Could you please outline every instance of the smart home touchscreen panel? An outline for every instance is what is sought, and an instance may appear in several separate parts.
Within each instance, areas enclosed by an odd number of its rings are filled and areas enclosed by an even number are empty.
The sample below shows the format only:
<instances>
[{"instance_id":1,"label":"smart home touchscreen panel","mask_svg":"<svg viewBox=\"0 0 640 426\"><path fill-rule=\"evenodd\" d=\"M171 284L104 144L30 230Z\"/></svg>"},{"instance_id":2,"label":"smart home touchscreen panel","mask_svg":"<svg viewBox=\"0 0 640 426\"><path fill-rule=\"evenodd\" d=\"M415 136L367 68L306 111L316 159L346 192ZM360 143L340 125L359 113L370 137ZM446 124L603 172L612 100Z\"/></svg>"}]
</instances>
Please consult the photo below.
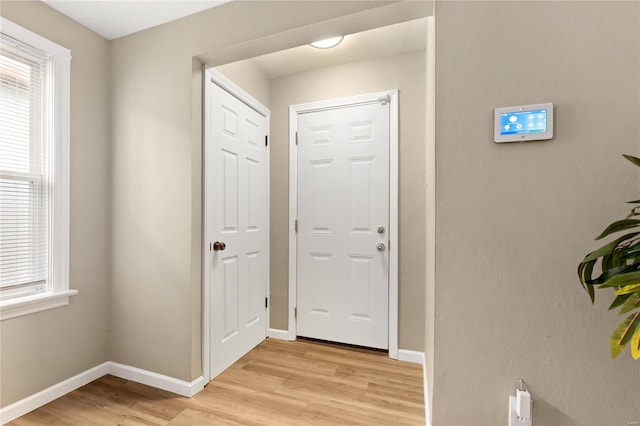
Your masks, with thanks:
<instances>
[{"instance_id":1,"label":"smart home touchscreen panel","mask_svg":"<svg viewBox=\"0 0 640 426\"><path fill-rule=\"evenodd\" d=\"M496 143L525 141L546 140L553 138L553 103L546 103L544 104L539 104L497 108L494 111L494 140Z\"/></svg>"}]
</instances>

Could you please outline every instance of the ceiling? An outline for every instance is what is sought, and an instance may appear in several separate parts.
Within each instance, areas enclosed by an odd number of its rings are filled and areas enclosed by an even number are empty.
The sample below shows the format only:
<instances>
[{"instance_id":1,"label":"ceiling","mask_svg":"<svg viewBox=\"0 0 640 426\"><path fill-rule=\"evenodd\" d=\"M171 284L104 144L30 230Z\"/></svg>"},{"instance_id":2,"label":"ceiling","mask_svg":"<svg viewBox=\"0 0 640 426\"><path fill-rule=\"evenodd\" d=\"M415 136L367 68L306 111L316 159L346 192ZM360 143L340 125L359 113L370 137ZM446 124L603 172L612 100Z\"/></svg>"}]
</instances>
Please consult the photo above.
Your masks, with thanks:
<instances>
[{"instance_id":1,"label":"ceiling","mask_svg":"<svg viewBox=\"0 0 640 426\"><path fill-rule=\"evenodd\" d=\"M266 76L270 79L323 67L339 65L346 63L396 55L426 49L426 17L370 30L345 36L342 43L332 49L317 49L307 45L272 53L254 58L248 59L264 72Z\"/></svg>"},{"instance_id":2,"label":"ceiling","mask_svg":"<svg viewBox=\"0 0 640 426\"><path fill-rule=\"evenodd\" d=\"M426 49L426 22L424 18L378 28L354 34L347 35L341 44L332 49L316 49L306 45L249 59L270 79L323 67L382 57L387 57L413 51ZM233 0L42 0L48 5L106 38L112 40L224 4Z\"/></svg>"},{"instance_id":3,"label":"ceiling","mask_svg":"<svg viewBox=\"0 0 640 426\"><path fill-rule=\"evenodd\" d=\"M130 0L126 1L118 0L42 0L48 5L74 20L89 28L105 38L111 40L190 15L226 3L232 0Z\"/></svg>"}]
</instances>

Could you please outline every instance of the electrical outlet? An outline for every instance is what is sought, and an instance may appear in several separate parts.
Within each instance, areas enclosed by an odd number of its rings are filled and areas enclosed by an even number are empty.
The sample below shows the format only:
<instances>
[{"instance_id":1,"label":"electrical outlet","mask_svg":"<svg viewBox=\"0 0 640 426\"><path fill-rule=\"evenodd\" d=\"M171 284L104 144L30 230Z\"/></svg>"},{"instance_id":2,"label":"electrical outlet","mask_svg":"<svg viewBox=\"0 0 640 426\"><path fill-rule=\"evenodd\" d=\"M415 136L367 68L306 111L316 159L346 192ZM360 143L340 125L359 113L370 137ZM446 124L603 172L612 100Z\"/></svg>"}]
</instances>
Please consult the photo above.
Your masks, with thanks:
<instances>
[{"instance_id":1,"label":"electrical outlet","mask_svg":"<svg viewBox=\"0 0 640 426\"><path fill-rule=\"evenodd\" d=\"M532 426L532 419L524 420L520 420L517 415L516 408L516 396L509 396L509 419L508 426Z\"/></svg>"}]
</instances>

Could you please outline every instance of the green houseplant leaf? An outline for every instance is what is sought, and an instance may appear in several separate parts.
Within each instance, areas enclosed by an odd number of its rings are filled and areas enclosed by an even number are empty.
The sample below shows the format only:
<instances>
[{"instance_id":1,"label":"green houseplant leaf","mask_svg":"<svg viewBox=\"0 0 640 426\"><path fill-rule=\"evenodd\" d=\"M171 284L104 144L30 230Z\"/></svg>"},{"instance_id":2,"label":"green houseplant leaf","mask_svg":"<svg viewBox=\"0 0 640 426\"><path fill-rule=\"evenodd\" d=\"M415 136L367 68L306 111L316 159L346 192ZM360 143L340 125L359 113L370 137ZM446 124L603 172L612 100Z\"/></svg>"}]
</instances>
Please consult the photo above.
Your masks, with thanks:
<instances>
[{"instance_id":1,"label":"green houseplant leaf","mask_svg":"<svg viewBox=\"0 0 640 426\"><path fill-rule=\"evenodd\" d=\"M616 327L610 339L610 350L612 358L616 358L630 342L631 354L634 359L640 360L640 198L627 203L634 205L628 217L613 222L604 229L595 240L599 240L620 232L627 231L624 235L618 237L586 255L584 259L579 263L577 271L580 283L588 294L593 304L595 298L595 288L602 289L613 288L614 299L608 309L612 310L620 307L620 314L632 313ZM624 158L640 168L640 158L624 154Z\"/></svg>"},{"instance_id":2,"label":"green houseplant leaf","mask_svg":"<svg viewBox=\"0 0 640 426\"><path fill-rule=\"evenodd\" d=\"M615 294L618 295L625 295L640 291L640 284L633 284L631 285L626 285L623 287L616 290Z\"/></svg>"},{"instance_id":3,"label":"green houseplant leaf","mask_svg":"<svg viewBox=\"0 0 640 426\"><path fill-rule=\"evenodd\" d=\"M636 309L640 308L640 291L638 292L620 296L617 297L622 297L627 299L623 303L619 314L624 314L632 311Z\"/></svg>"},{"instance_id":4,"label":"green houseplant leaf","mask_svg":"<svg viewBox=\"0 0 640 426\"><path fill-rule=\"evenodd\" d=\"M638 327L635 332L631 340L631 349L632 357L636 360L640 359L640 327Z\"/></svg>"},{"instance_id":5,"label":"green houseplant leaf","mask_svg":"<svg viewBox=\"0 0 640 426\"><path fill-rule=\"evenodd\" d=\"M637 166L639 166L640 168L640 158L625 154L623 154L624 159L625 158Z\"/></svg>"},{"instance_id":6,"label":"green houseplant leaf","mask_svg":"<svg viewBox=\"0 0 640 426\"><path fill-rule=\"evenodd\" d=\"M639 325L640 327L640 312L629 316L617 326L612 335L610 341L611 358L616 358L628 343L634 335Z\"/></svg>"},{"instance_id":7,"label":"green houseplant leaf","mask_svg":"<svg viewBox=\"0 0 640 426\"><path fill-rule=\"evenodd\" d=\"M634 263L639 263L640 255L640 248L637 247L637 245L633 245L633 247L628 247L630 248L625 251L625 253L621 254L621 259L626 261L628 260L637 261Z\"/></svg>"},{"instance_id":8,"label":"green houseplant leaf","mask_svg":"<svg viewBox=\"0 0 640 426\"><path fill-rule=\"evenodd\" d=\"M601 239L613 233L621 231L638 227L640 224L640 220L636 219L623 219L612 223L595 239L597 240Z\"/></svg>"},{"instance_id":9,"label":"green houseplant leaf","mask_svg":"<svg viewBox=\"0 0 640 426\"><path fill-rule=\"evenodd\" d=\"M633 294L627 294L623 295L619 295L617 296L616 297L608 309L612 310L616 308L625 304L632 295ZM621 314L625 312L620 311Z\"/></svg>"},{"instance_id":10,"label":"green houseplant leaf","mask_svg":"<svg viewBox=\"0 0 640 426\"><path fill-rule=\"evenodd\" d=\"M636 272L623 273L619 275L615 275L610 278L599 286L602 288L613 287L623 287L632 285L640 283L640 271L634 271Z\"/></svg>"},{"instance_id":11,"label":"green houseplant leaf","mask_svg":"<svg viewBox=\"0 0 640 426\"><path fill-rule=\"evenodd\" d=\"M639 235L640 231L638 232L630 233L618 238L594 251L588 254L583 261L583 263L593 260L597 260L597 259L613 252L618 246L622 244L627 240L631 240Z\"/></svg>"},{"instance_id":12,"label":"green houseplant leaf","mask_svg":"<svg viewBox=\"0 0 640 426\"><path fill-rule=\"evenodd\" d=\"M606 284L614 278L617 278L626 274L635 272L639 269L635 265L617 266L612 266L608 265L604 257L602 263L602 268L604 272L597 278L593 278L587 282L587 284L604 286ZM612 285L607 285L607 287L615 286L619 284L614 284Z\"/></svg>"}]
</instances>

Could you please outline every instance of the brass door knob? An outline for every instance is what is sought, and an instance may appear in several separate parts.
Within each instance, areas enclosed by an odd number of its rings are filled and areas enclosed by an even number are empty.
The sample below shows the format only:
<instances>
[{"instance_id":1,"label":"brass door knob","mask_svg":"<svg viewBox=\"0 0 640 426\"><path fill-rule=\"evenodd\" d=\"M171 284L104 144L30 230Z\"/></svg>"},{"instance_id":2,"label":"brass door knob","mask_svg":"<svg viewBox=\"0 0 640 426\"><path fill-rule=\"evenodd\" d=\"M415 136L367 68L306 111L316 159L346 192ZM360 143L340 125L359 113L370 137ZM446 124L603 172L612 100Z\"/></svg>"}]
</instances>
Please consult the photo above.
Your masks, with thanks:
<instances>
[{"instance_id":1,"label":"brass door knob","mask_svg":"<svg viewBox=\"0 0 640 426\"><path fill-rule=\"evenodd\" d=\"M216 251L221 251L225 250L226 246L226 243L217 241L213 243L213 250Z\"/></svg>"}]
</instances>

